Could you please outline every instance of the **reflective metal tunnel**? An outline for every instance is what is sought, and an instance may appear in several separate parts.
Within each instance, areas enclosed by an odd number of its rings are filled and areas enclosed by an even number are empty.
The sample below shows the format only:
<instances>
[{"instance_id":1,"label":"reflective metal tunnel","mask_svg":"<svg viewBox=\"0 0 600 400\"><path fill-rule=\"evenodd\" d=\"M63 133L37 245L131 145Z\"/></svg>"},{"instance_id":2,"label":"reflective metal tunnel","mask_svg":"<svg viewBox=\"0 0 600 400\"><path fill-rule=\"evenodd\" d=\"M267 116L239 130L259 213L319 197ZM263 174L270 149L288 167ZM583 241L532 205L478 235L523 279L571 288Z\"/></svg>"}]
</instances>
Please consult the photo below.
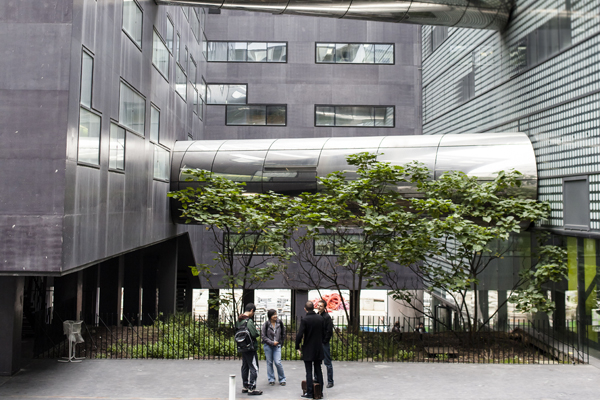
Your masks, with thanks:
<instances>
[{"instance_id":1,"label":"reflective metal tunnel","mask_svg":"<svg viewBox=\"0 0 600 400\"><path fill-rule=\"evenodd\" d=\"M214 8L296 15L316 16L389 22L458 27L479 29L502 30L506 25L515 0L376 0L220 0L155 0L159 4L210 7Z\"/></svg>"},{"instance_id":2,"label":"reflective metal tunnel","mask_svg":"<svg viewBox=\"0 0 600 400\"><path fill-rule=\"evenodd\" d=\"M326 138L224 140L180 141L175 144L172 154L171 175L171 191L198 184L186 181L186 175L181 172L189 168L204 169L233 180L246 183L246 190L250 192L262 192L271 190L279 193L292 194L318 190L317 177L336 171L348 171L347 177L352 178L352 168L345 162L348 155L366 151L379 154L378 159L396 165L403 165L414 160L422 162L438 177L446 171L462 171L483 181L493 179L497 171L515 169L524 174L522 194L535 200L537 194L537 171L535 155L531 143L524 133L487 133L483 134L459 134L404 136L344 137ZM408 196L416 194L415 188L408 184L398 185L397 190ZM175 222L182 223L176 202L171 200L171 212Z\"/></svg>"}]
</instances>

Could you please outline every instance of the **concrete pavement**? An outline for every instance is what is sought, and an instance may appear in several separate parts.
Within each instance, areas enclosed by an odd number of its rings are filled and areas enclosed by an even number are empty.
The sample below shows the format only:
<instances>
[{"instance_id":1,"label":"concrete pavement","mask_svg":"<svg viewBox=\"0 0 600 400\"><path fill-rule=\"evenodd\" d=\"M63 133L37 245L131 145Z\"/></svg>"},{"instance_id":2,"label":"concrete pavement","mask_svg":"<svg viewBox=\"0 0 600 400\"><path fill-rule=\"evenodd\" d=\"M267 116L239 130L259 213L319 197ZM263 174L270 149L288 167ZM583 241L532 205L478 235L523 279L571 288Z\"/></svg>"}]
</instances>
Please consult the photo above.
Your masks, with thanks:
<instances>
[{"instance_id":1,"label":"concrete pavement","mask_svg":"<svg viewBox=\"0 0 600 400\"><path fill-rule=\"evenodd\" d=\"M85 360L79 364L62 364L54 360L35 360L15 376L0 378L0 400L170 400L174 399L195 400L228 399L228 376L237 373L237 399L249 398L287 400L301 398L300 382L304 377L304 363L296 361L283 361L288 386L268 386L265 361L260 361L259 388L264 391L263 397L241 395L240 361L172 360ZM501 399L556 400L561 399L600 400L600 369L592 365L502 365L334 362L335 387L325 391L325 398L342 400L417 399L446 399L450 400L485 399Z\"/></svg>"}]
</instances>

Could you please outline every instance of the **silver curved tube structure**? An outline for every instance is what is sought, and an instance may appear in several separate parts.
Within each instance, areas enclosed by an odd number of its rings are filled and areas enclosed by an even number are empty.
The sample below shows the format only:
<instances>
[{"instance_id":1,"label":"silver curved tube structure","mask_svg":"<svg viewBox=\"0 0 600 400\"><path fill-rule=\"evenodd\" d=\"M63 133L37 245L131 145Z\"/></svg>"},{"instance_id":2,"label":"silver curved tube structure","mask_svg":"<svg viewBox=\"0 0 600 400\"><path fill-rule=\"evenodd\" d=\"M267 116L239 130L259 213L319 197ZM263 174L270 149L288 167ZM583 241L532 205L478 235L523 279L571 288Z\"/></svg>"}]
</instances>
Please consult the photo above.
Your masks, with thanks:
<instances>
[{"instance_id":1,"label":"silver curved tube structure","mask_svg":"<svg viewBox=\"0 0 600 400\"><path fill-rule=\"evenodd\" d=\"M479 29L502 30L507 24L511 10L515 0L363 0L156 0L157 4L199 6L214 8L296 15L317 16L347 19L353 19L415 24L459 27Z\"/></svg>"},{"instance_id":2,"label":"silver curved tube structure","mask_svg":"<svg viewBox=\"0 0 600 400\"><path fill-rule=\"evenodd\" d=\"M378 154L378 160L401 166L415 160L426 165L433 172L435 179L447 171L461 171L482 181L493 180L497 171L515 169L523 174L522 194L534 200L537 196L537 171L535 155L531 143L524 133L486 133L482 134L459 134L404 136L344 137L326 138L276 139L177 141L172 152L171 177L171 190L176 191L199 183L186 181L186 175L181 172L189 168L204 169L233 180L246 183L246 190L253 193L271 191L287 194L318 191L317 178L335 171L346 171L350 180L354 169L345 162L348 155L366 151ZM406 196L417 195L416 189L409 184L402 184L395 188ZM178 204L171 199L171 209L174 222L184 223L179 217Z\"/></svg>"}]
</instances>

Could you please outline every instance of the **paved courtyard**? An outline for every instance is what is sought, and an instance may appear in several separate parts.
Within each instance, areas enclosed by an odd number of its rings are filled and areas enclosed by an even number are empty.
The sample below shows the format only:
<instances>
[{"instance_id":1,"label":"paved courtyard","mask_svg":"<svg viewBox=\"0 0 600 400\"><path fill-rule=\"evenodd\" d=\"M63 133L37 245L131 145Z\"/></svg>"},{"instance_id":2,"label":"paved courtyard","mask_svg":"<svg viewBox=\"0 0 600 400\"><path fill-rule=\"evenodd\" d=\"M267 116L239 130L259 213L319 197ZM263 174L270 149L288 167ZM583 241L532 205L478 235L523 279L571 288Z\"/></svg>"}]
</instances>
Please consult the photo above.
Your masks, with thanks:
<instances>
[{"instance_id":1,"label":"paved courtyard","mask_svg":"<svg viewBox=\"0 0 600 400\"><path fill-rule=\"evenodd\" d=\"M349 400L368 399L514 399L542 400L559 399L600 400L600 368L592 365L495 365L396 363L358 363L336 362L334 366L336 387L326 390L325 398ZM14 377L0 377L0 400L86 400L90 399L133 400L159 400L182 399L197 400L228 399L228 378L230 374L238 374L236 399L251 397L241 393L241 382L239 377L240 361L122 360L85 360L79 364L61 364L53 360L35 360ZM283 362L288 381L285 387L267 385L265 361L260 361L259 387L265 394L256 398L285 400L300 399L300 383L304 374L303 362Z\"/></svg>"}]
</instances>

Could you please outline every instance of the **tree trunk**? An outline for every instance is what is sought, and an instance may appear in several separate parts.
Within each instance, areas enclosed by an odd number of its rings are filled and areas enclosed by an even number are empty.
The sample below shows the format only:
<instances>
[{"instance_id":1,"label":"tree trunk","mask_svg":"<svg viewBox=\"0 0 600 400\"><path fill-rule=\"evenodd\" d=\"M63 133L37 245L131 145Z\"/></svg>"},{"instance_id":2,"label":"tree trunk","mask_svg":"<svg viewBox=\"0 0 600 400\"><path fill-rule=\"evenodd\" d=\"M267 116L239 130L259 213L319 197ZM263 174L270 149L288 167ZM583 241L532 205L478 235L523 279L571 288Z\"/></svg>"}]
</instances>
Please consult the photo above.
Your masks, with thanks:
<instances>
[{"instance_id":1,"label":"tree trunk","mask_svg":"<svg viewBox=\"0 0 600 400\"><path fill-rule=\"evenodd\" d=\"M360 300L361 290L350 290L350 319L349 324L350 330L354 333L358 333L360 329Z\"/></svg>"}]
</instances>

